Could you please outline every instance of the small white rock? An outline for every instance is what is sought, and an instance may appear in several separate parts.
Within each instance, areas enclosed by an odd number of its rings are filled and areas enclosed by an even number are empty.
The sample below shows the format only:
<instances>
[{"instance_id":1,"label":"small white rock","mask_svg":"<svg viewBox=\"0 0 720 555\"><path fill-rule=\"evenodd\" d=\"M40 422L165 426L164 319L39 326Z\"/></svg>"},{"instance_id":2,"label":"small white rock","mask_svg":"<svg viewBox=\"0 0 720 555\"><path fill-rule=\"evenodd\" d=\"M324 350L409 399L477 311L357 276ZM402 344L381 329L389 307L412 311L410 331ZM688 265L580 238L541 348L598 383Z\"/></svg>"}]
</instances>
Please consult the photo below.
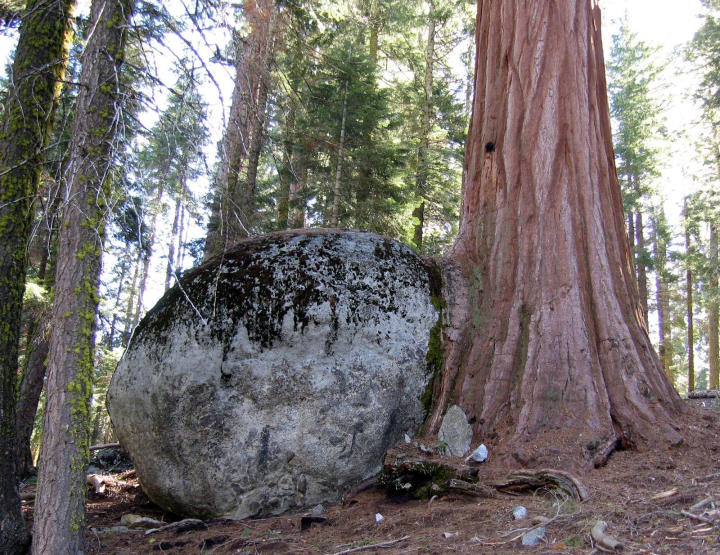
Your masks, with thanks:
<instances>
[{"instance_id":1,"label":"small white rock","mask_svg":"<svg viewBox=\"0 0 720 555\"><path fill-rule=\"evenodd\" d=\"M481 463L488 459L488 449L484 444L480 444L465 460L468 461L472 461Z\"/></svg>"},{"instance_id":2,"label":"small white rock","mask_svg":"<svg viewBox=\"0 0 720 555\"><path fill-rule=\"evenodd\" d=\"M443 535L445 539L450 539L448 538L459 536L459 532L444 532Z\"/></svg>"},{"instance_id":3,"label":"small white rock","mask_svg":"<svg viewBox=\"0 0 720 555\"><path fill-rule=\"evenodd\" d=\"M522 506L516 506L512 511L513 517L514 515L515 520L521 520L525 518L526 518L528 513L526 508Z\"/></svg>"},{"instance_id":4,"label":"small white rock","mask_svg":"<svg viewBox=\"0 0 720 555\"><path fill-rule=\"evenodd\" d=\"M384 516L382 514L378 513L376 513L375 517L376 523L379 523L383 521L384 520Z\"/></svg>"},{"instance_id":5,"label":"small white rock","mask_svg":"<svg viewBox=\"0 0 720 555\"><path fill-rule=\"evenodd\" d=\"M406 444L410 444L411 442L412 441L410 436L406 433L404 436L404 440Z\"/></svg>"}]
</instances>

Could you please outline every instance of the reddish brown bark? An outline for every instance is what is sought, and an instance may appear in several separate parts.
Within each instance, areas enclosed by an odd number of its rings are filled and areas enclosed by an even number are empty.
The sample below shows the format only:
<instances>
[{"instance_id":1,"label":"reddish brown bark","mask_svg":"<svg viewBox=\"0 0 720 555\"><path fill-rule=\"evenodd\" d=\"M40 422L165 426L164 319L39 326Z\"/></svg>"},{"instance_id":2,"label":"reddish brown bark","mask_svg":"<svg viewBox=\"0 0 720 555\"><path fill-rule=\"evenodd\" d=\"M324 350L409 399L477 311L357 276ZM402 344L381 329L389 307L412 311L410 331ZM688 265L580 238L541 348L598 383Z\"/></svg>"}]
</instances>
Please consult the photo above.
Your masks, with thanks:
<instances>
[{"instance_id":1,"label":"reddish brown bark","mask_svg":"<svg viewBox=\"0 0 720 555\"><path fill-rule=\"evenodd\" d=\"M434 404L425 431L435 433L447 405L457 403L465 410L473 427L475 442L484 441L496 457L513 465L548 465L585 470L602 463L615 445L642 445L654 441L678 443L682 438L672 424L684 406L664 374L645 327L634 277L613 153L600 30L600 11L592 0L558 0L550 2L479 0L474 103L466 155L467 175L459 237L448 258L446 289L452 291L443 374L435 386Z\"/></svg>"},{"instance_id":2,"label":"reddish brown bark","mask_svg":"<svg viewBox=\"0 0 720 555\"><path fill-rule=\"evenodd\" d=\"M255 182L265 126L265 114L270 75L270 66L274 46L276 10L272 0L246 0L243 4L244 14L251 28L249 36L245 39L236 36L235 84L228 123L220 154L221 159L216 182L215 201L212 217L214 226L207 236L204 258L206 260L251 234L254 217Z\"/></svg>"}]
</instances>

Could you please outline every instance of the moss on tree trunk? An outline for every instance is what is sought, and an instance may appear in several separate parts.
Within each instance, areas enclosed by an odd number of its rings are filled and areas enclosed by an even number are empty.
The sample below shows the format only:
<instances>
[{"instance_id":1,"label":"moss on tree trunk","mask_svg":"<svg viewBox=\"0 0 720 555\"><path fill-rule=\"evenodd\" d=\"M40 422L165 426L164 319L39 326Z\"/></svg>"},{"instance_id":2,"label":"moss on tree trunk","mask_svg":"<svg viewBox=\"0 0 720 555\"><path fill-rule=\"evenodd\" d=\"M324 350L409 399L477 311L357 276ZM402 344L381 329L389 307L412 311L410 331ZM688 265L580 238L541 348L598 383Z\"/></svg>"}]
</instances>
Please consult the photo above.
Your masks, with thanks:
<instances>
[{"instance_id":1,"label":"moss on tree trunk","mask_svg":"<svg viewBox=\"0 0 720 555\"><path fill-rule=\"evenodd\" d=\"M0 133L0 254L0 454L0 514L4 515L0 522L0 553L15 553L29 540L21 514L16 478L15 421L19 334L26 267L26 248L30 231L33 202L38 189L45 149L49 139L55 105L66 65L72 1L68 0L49 2L36 0L29 2L22 22L12 70L12 85L4 111Z\"/></svg>"},{"instance_id":2,"label":"moss on tree trunk","mask_svg":"<svg viewBox=\"0 0 720 555\"><path fill-rule=\"evenodd\" d=\"M128 25L134 6L134 0L93 0L87 42L82 58L81 84L64 182L68 192L58 239L58 250L46 388L47 394L33 535L33 553L85 553L85 465L89 457L89 400L92 392L95 321L98 301L97 293L105 224L113 178L113 160L118 125L122 118L120 112L124 96L120 76Z\"/></svg>"}]
</instances>

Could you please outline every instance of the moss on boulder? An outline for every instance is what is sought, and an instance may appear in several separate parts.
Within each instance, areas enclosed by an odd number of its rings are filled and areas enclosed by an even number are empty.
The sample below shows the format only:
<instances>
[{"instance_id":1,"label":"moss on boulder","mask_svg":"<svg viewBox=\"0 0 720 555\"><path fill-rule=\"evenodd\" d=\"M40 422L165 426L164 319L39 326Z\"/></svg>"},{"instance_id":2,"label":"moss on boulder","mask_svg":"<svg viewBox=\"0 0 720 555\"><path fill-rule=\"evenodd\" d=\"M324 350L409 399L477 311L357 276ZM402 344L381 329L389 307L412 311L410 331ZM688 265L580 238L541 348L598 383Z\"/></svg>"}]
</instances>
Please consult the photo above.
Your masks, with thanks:
<instances>
[{"instance_id":1,"label":"moss on boulder","mask_svg":"<svg viewBox=\"0 0 720 555\"><path fill-rule=\"evenodd\" d=\"M427 359L428 343L439 316L433 304L430 273L423 260L402 244L369 233L330 231L276 233L248 241L187 274L158 303L141 322L113 378L107 404L118 436L135 462L142 486L153 501L179 514L202 517L227 516L239 518L264 515L338 499L344 490L379 471L382 454L406 433L413 434L425 418L421 398L430 378Z\"/></svg>"}]
</instances>

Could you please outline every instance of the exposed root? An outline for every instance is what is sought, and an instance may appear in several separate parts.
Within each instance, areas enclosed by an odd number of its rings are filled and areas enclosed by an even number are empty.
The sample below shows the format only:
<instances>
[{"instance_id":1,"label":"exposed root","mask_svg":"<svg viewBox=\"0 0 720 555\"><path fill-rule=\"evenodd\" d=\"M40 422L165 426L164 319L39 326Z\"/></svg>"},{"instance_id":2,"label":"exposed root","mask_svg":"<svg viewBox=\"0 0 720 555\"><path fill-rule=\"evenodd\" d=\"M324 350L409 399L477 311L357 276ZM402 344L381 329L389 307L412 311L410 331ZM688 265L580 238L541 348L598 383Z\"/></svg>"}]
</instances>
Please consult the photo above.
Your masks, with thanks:
<instances>
[{"instance_id":1,"label":"exposed root","mask_svg":"<svg viewBox=\"0 0 720 555\"><path fill-rule=\"evenodd\" d=\"M582 501L587 499L589 495L584 485L576 478L570 474L561 470L549 469L543 469L539 470L520 470L512 472L504 481L492 484L496 488L501 491L521 491L529 489L537 489L543 487L553 486L558 488L574 498Z\"/></svg>"}]
</instances>

